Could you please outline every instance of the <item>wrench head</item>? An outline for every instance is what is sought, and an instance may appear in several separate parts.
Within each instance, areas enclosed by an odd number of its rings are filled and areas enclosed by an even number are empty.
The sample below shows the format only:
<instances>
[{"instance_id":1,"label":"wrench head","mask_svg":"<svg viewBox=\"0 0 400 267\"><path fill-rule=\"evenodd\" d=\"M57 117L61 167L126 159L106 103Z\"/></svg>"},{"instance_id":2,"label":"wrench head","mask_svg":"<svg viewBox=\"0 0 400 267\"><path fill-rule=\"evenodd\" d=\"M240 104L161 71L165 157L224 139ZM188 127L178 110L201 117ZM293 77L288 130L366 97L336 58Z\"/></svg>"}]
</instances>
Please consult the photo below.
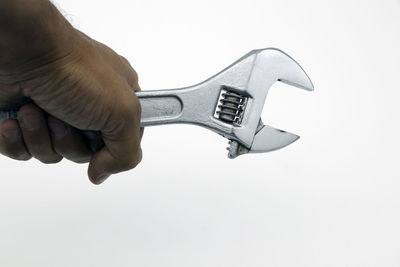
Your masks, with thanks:
<instances>
[{"instance_id":1,"label":"wrench head","mask_svg":"<svg viewBox=\"0 0 400 267\"><path fill-rule=\"evenodd\" d=\"M229 151L229 157L234 158L242 154L268 152L282 148L292 143L297 140L299 136L264 125L261 121L261 115L266 99L269 90L274 83L278 81L309 91L313 91L314 87L309 77L299 64L292 58L281 50L274 48L268 48L253 51L244 56L222 72L221 81L225 90L235 93L243 97L240 115L235 122L233 129L233 137ZM222 105L228 111L229 107ZM225 115L230 114L225 111Z\"/></svg>"}]
</instances>

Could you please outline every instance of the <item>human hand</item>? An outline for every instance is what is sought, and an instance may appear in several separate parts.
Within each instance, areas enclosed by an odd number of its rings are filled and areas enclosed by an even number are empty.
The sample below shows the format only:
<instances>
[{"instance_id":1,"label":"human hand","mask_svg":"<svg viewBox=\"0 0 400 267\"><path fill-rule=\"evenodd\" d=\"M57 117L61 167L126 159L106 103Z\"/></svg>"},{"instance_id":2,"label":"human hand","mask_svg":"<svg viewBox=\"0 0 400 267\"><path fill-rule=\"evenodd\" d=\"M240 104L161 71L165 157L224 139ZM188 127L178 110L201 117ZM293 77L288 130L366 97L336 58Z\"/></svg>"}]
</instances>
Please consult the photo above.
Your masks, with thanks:
<instances>
[{"instance_id":1,"label":"human hand","mask_svg":"<svg viewBox=\"0 0 400 267\"><path fill-rule=\"evenodd\" d=\"M52 24L36 20L32 14L22 14L14 29L0 30L0 34L9 42L0 42L0 76L0 107L23 105L19 111L17 120L5 120L0 126L0 153L16 160L28 160L33 157L44 163L56 163L64 158L79 163L90 162L88 172L90 180L96 184L102 183L109 175L132 169L141 161L142 155L140 143L143 132L140 128L140 104L134 92L140 90L137 75L130 65L128 61L103 44L95 41L72 27L52 5L46 5L40 11L40 15L44 16L48 10ZM87 145L81 130L100 131L105 145L100 151L93 153ZM29 26L18 27L19 23ZM33 103L24 104L28 100Z\"/></svg>"}]
</instances>

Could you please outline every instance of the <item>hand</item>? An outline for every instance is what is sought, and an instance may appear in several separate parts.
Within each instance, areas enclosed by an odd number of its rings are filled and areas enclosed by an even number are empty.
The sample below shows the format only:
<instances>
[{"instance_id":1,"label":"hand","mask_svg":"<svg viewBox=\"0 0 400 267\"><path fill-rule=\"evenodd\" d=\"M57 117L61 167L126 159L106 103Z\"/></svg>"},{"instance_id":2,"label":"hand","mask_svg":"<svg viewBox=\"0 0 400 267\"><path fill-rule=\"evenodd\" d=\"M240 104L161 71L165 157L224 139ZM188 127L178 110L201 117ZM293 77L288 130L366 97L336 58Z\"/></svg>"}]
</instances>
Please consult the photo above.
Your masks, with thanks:
<instances>
[{"instance_id":1,"label":"hand","mask_svg":"<svg viewBox=\"0 0 400 267\"><path fill-rule=\"evenodd\" d=\"M45 23L37 20L33 14L21 15L20 23L30 26L22 27L16 25L14 29L0 30L0 34L5 32L7 42L0 42L0 82L0 107L19 105L28 100L33 102L22 106L18 113L18 120L6 120L0 126L0 153L17 160L28 160L33 157L44 163L56 163L65 158L78 163L90 162L88 172L89 177L93 183L100 184L110 175L134 168L141 161L142 155L140 143L143 132L139 127L141 110L139 101L134 92L140 90L137 75L130 65L128 61L103 44L95 41L73 28L51 4L47 3L40 12L42 17L50 7L49 16L54 23ZM100 151L93 154L87 147L82 130L100 131L105 145ZM3 52L7 49L9 53Z\"/></svg>"}]
</instances>

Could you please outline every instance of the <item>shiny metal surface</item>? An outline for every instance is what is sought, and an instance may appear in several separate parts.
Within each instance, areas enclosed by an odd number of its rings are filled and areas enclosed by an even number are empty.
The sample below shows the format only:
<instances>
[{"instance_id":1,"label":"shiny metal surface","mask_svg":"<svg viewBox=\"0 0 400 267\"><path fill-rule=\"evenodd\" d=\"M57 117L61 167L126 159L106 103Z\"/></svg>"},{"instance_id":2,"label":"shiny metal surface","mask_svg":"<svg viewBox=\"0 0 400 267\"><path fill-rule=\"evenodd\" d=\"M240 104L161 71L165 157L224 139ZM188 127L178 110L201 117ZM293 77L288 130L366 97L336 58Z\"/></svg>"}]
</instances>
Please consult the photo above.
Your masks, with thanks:
<instances>
[{"instance_id":1,"label":"shiny metal surface","mask_svg":"<svg viewBox=\"0 0 400 267\"><path fill-rule=\"evenodd\" d=\"M216 75L201 83L186 88L167 90L141 91L137 93L142 107L141 126L145 127L176 123L184 123L197 125L211 130L230 140L229 158L234 158L242 154L267 152L279 149L288 145L297 140L298 136L262 124L260 118L269 89L277 81L310 91L314 89L312 82L298 63L285 53L275 48L266 48L268 49L255 50L249 53ZM221 100L222 91L228 91L241 96L245 99L238 115L239 120L232 122L217 115L219 104ZM15 111L0 111L0 122L7 118L16 118ZM101 140L100 135L95 139L91 133L91 147L100 147L93 144ZM229 112L229 105L223 105L224 112Z\"/></svg>"},{"instance_id":2,"label":"shiny metal surface","mask_svg":"<svg viewBox=\"0 0 400 267\"><path fill-rule=\"evenodd\" d=\"M269 126L259 125L261 115L269 89L274 83L278 81L303 89L310 91L314 90L314 86L305 72L297 62L285 53L275 48L266 48L268 49L255 50L249 53L216 75L201 83L193 86L180 89L170 90L144 91L138 93L141 103L146 102L142 109L144 113L142 117L142 126L148 126L172 123L186 123L198 125L209 129L221 135L230 140L229 158L233 158L249 152L254 153L268 152L282 148L296 141L299 136L275 129ZM247 101L241 115L241 123L230 123L215 116L215 110L220 101L221 91L226 89L245 97Z\"/></svg>"}]
</instances>

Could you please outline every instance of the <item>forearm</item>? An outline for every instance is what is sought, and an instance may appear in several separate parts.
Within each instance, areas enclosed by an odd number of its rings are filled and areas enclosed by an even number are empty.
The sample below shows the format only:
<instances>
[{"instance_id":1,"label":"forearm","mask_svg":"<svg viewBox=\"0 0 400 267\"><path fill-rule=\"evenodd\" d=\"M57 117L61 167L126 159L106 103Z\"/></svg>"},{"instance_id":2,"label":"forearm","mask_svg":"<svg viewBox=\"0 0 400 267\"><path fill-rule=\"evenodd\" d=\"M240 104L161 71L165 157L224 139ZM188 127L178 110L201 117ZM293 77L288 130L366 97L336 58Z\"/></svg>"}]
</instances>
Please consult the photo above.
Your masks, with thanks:
<instances>
[{"instance_id":1,"label":"forearm","mask_svg":"<svg viewBox=\"0 0 400 267\"><path fill-rule=\"evenodd\" d=\"M53 4L47 0L0 0L0 73L19 66L19 68L28 64L39 64L41 58L56 55L62 46L63 53L65 53L66 44L74 34L74 29L60 13Z\"/></svg>"}]
</instances>

